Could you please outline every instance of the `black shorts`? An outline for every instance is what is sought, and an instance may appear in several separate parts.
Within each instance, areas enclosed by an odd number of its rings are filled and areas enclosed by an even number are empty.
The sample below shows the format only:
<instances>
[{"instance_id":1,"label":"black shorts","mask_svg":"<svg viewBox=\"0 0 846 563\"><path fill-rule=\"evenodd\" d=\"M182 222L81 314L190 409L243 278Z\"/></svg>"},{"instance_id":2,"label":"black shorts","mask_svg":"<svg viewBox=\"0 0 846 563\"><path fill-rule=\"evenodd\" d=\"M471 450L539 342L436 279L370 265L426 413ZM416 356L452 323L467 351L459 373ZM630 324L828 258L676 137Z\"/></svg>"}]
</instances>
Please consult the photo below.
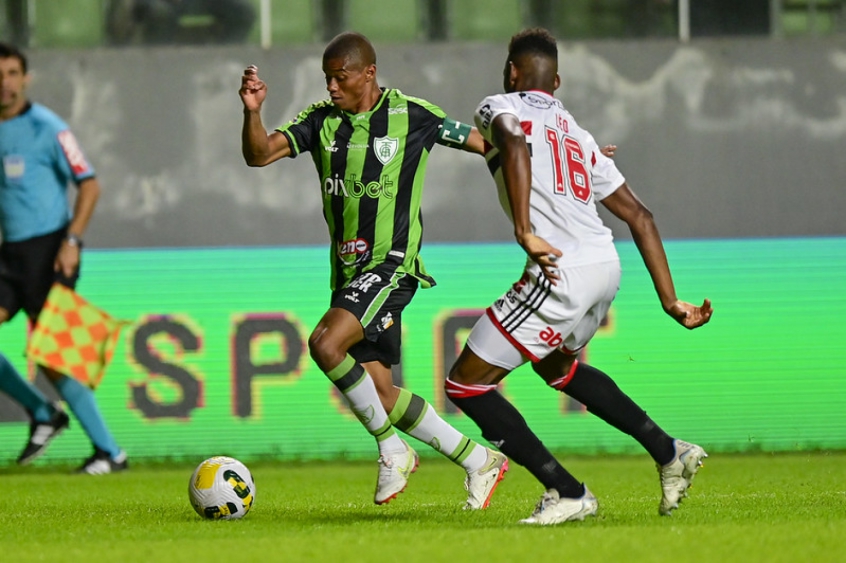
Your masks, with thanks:
<instances>
[{"instance_id":1,"label":"black shorts","mask_svg":"<svg viewBox=\"0 0 846 563\"><path fill-rule=\"evenodd\" d=\"M70 288L74 288L79 276L79 269L69 278L54 270L54 265L57 254L66 235L66 227L58 231L17 242L3 242L0 246L0 306L8 311L10 320L22 308L30 319L36 319L42 308L52 285L57 281Z\"/></svg>"},{"instance_id":2,"label":"black shorts","mask_svg":"<svg viewBox=\"0 0 846 563\"><path fill-rule=\"evenodd\" d=\"M349 349L349 354L359 363L378 361L391 365L399 364L401 357L401 313L412 299L418 287L418 280L407 273L397 273L394 265L380 265L372 270L362 273L355 278L344 288L332 293L331 307L344 309L354 314L361 321L365 338Z\"/></svg>"}]
</instances>

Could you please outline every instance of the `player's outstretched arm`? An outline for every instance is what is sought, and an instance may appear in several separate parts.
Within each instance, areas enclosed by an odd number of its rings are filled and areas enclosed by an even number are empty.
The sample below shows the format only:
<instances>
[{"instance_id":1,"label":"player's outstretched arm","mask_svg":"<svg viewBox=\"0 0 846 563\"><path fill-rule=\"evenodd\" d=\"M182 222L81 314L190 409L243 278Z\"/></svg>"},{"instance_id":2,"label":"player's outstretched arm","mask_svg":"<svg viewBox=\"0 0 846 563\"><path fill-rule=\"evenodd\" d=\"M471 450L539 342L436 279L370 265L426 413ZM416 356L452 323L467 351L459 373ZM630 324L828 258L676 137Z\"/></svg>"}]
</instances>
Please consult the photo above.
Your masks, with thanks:
<instances>
[{"instance_id":1,"label":"player's outstretched arm","mask_svg":"<svg viewBox=\"0 0 846 563\"><path fill-rule=\"evenodd\" d=\"M244 72L239 92L244 108L244 118L242 130L242 153L246 163L250 166L264 166L291 154L290 147L286 136L276 131L268 135L261 119L261 108L267 93L267 86L258 76L258 68L251 64Z\"/></svg>"},{"instance_id":2,"label":"player's outstretched arm","mask_svg":"<svg viewBox=\"0 0 846 563\"><path fill-rule=\"evenodd\" d=\"M628 224L635 243L643 259L665 312L686 328L691 329L701 326L709 321L713 312L710 301L705 299L702 306L698 307L677 298L666 255L661 238L651 212L624 182L614 193L602 200L603 204L616 216Z\"/></svg>"},{"instance_id":3,"label":"player's outstretched arm","mask_svg":"<svg viewBox=\"0 0 846 563\"><path fill-rule=\"evenodd\" d=\"M484 155L485 149L485 143L482 135L477 128L470 125L453 119L449 117L445 117L438 133L437 143L451 148L455 148L480 155Z\"/></svg>"},{"instance_id":4,"label":"player's outstretched arm","mask_svg":"<svg viewBox=\"0 0 846 563\"><path fill-rule=\"evenodd\" d=\"M500 150L501 166L512 217L515 238L530 258L541 266L544 275L554 283L558 278L556 260L562 255L561 251L553 247L545 240L532 232L529 211L530 207L529 202L531 190L531 159L523 131L518 119L515 115L504 113L496 117L491 125L493 144Z\"/></svg>"}]
</instances>

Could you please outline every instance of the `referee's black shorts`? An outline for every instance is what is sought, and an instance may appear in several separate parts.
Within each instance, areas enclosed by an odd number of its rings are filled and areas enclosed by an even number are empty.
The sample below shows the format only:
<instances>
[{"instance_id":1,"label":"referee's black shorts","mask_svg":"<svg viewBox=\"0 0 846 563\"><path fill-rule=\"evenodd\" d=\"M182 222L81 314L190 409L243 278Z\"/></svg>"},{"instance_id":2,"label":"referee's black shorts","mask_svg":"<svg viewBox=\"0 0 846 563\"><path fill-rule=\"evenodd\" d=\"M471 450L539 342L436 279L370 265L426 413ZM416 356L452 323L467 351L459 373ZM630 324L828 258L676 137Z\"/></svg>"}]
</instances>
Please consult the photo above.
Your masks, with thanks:
<instances>
[{"instance_id":1,"label":"referee's black shorts","mask_svg":"<svg viewBox=\"0 0 846 563\"><path fill-rule=\"evenodd\" d=\"M52 285L57 281L70 288L74 288L79 276L79 269L69 278L54 270L54 263L67 231L66 227L57 231L17 242L3 242L0 246L0 306L7 311L11 320L22 308L30 319L35 320L42 308Z\"/></svg>"}]
</instances>

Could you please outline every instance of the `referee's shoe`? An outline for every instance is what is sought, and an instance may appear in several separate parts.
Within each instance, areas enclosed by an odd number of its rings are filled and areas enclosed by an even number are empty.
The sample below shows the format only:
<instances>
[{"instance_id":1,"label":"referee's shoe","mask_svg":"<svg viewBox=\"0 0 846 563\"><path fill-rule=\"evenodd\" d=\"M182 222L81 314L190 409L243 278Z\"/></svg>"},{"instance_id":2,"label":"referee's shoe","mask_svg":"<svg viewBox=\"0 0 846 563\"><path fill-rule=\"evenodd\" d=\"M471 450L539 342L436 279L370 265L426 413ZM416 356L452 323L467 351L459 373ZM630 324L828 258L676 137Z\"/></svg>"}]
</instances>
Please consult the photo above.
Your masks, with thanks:
<instances>
[{"instance_id":1,"label":"referee's shoe","mask_svg":"<svg viewBox=\"0 0 846 563\"><path fill-rule=\"evenodd\" d=\"M81 467L76 470L76 473L95 475L100 475L124 471L129 468L126 451L121 450L117 456L113 458L105 451L100 449L95 446L95 450L92 456L86 459Z\"/></svg>"},{"instance_id":2,"label":"referee's shoe","mask_svg":"<svg viewBox=\"0 0 846 563\"><path fill-rule=\"evenodd\" d=\"M30 434L28 442L17 460L18 465L26 465L44 453L51 440L57 436L69 426L69 417L57 403L53 403L54 412L50 420L45 422L33 421L30 426Z\"/></svg>"}]
</instances>

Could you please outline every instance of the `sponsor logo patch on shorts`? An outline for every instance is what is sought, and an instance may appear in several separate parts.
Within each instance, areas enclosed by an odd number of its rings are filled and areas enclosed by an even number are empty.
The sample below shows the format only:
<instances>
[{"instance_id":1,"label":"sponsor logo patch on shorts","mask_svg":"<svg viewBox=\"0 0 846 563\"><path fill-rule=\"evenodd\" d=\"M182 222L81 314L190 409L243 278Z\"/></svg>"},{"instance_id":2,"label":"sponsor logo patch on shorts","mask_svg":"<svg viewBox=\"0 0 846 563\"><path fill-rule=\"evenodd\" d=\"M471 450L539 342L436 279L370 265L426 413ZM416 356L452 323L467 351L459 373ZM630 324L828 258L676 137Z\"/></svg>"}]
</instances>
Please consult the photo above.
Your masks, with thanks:
<instances>
[{"instance_id":1,"label":"sponsor logo patch on shorts","mask_svg":"<svg viewBox=\"0 0 846 563\"><path fill-rule=\"evenodd\" d=\"M547 326L545 329L541 330L538 336L538 340L545 342L549 346L555 348L559 347L563 342L563 337L561 333L556 331L551 327Z\"/></svg>"},{"instance_id":2,"label":"sponsor logo patch on shorts","mask_svg":"<svg viewBox=\"0 0 846 563\"><path fill-rule=\"evenodd\" d=\"M391 312L387 312L385 316L380 320L382 330L386 330L395 323L394 322Z\"/></svg>"},{"instance_id":3,"label":"sponsor logo patch on shorts","mask_svg":"<svg viewBox=\"0 0 846 563\"><path fill-rule=\"evenodd\" d=\"M371 286L375 283L381 282L381 277L377 274L371 272L365 273L359 276L352 281L349 286L351 288L357 289L363 293L367 293Z\"/></svg>"}]
</instances>

